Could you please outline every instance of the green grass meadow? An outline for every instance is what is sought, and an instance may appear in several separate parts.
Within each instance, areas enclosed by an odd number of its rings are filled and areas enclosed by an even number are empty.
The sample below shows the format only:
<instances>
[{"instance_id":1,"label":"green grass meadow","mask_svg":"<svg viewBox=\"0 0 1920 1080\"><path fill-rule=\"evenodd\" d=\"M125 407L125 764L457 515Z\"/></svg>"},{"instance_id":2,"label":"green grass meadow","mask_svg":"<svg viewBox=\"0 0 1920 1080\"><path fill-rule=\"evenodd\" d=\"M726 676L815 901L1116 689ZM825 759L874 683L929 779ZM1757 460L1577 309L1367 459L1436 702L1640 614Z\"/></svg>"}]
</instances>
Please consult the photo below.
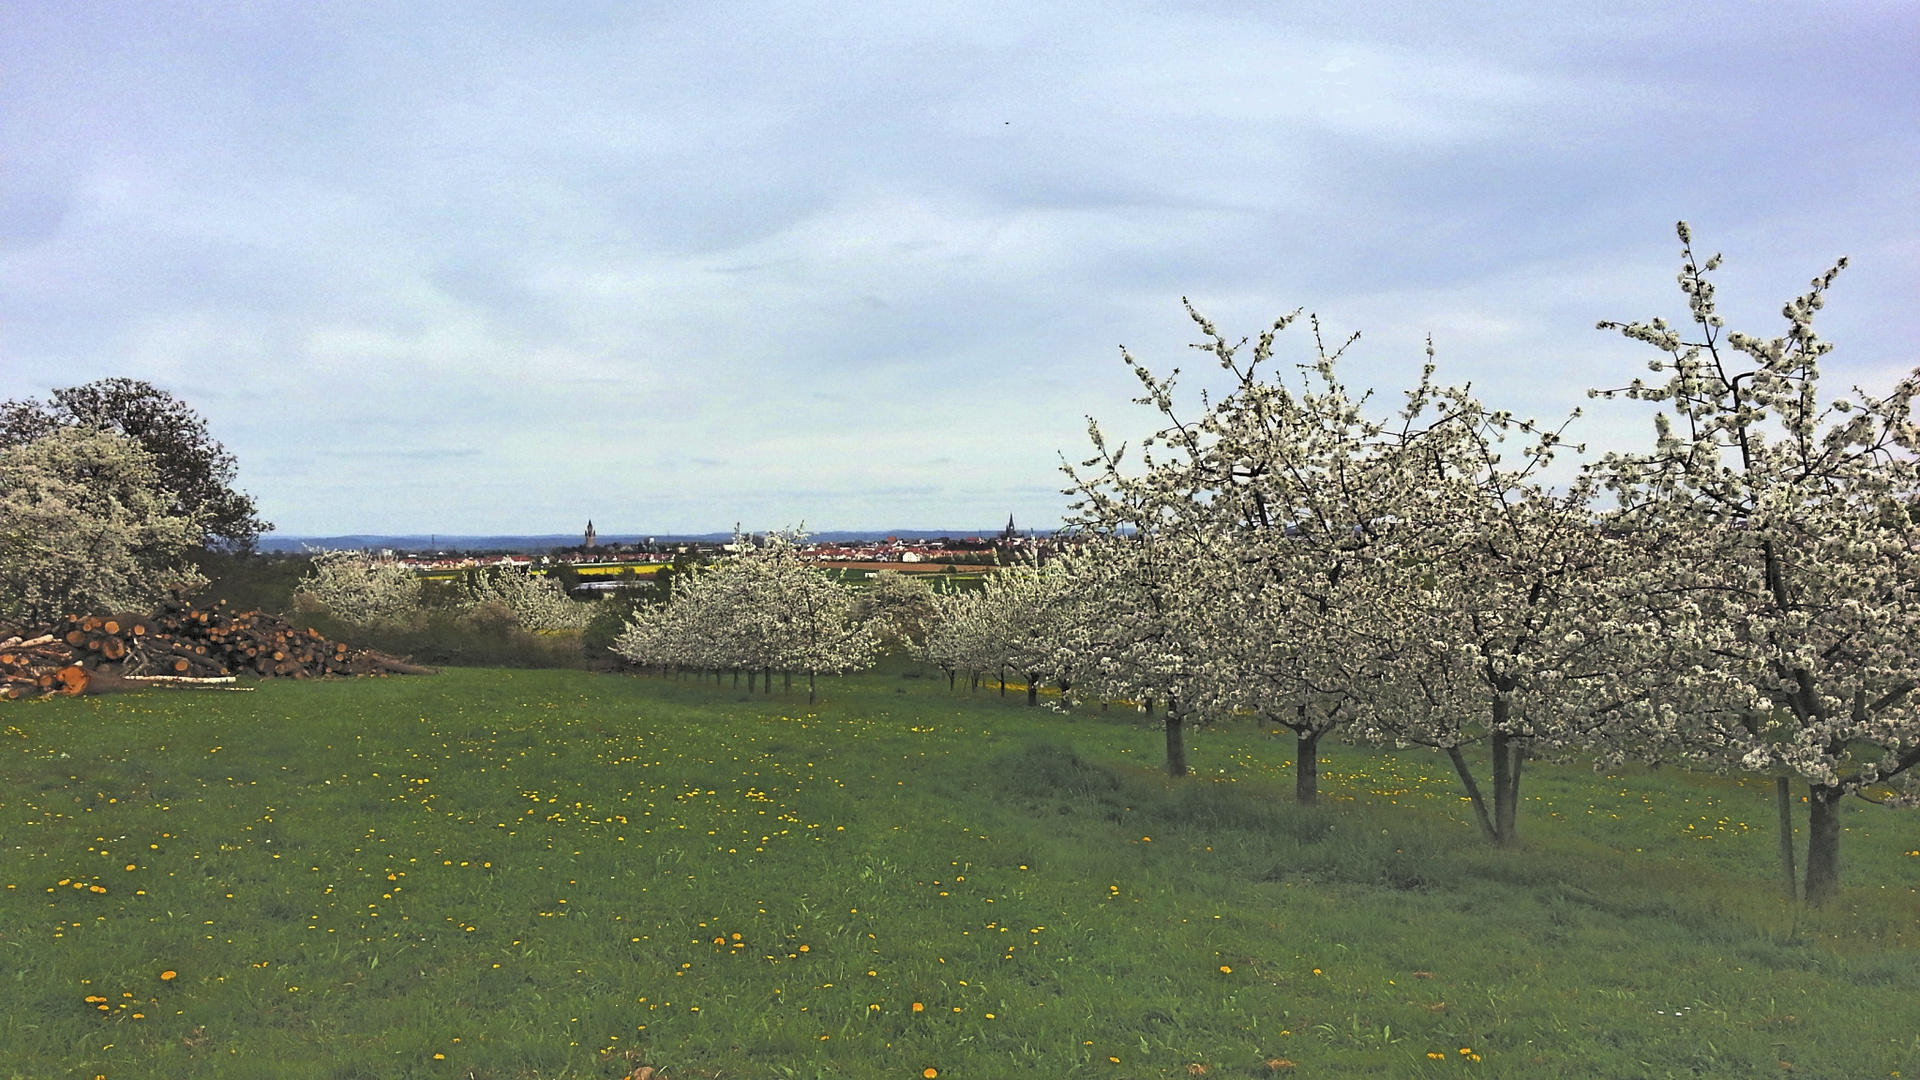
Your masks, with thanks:
<instances>
[{"instance_id":1,"label":"green grass meadow","mask_svg":"<svg viewBox=\"0 0 1920 1080\"><path fill-rule=\"evenodd\" d=\"M8 704L0 720L0 1077L612 1078L652 1064L669 1078L722 1077L1885 1077L1920 1071L1920 817L1852 803L1841 902L1811 915L1777 898L1770 782L1640 770L1601 777L1577 766L1530 766L1520 851L1492 851L1479 842L1444 757L1333 746L1322 765L1325 806L1291 805L1291 740L1238 724L1194 735L1190 779L1160 776L1160 732L1131 710L1026 710L1021 696L950 694L944 678L897 667L823 685L823 703L698 682L569 671L451 670L434 677L263 684L250 693L179 692Z\"/></svg>"}]
</instances>

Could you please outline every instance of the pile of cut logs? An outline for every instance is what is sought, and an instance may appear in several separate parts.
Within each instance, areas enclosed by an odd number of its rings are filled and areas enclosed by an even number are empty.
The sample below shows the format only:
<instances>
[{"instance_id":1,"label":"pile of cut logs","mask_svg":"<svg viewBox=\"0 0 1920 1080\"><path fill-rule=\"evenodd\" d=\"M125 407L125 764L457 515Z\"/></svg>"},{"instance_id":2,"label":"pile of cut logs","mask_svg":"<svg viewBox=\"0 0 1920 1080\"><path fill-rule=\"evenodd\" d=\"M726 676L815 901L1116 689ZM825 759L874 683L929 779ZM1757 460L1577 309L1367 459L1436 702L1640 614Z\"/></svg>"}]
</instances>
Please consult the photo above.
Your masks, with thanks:
<instances>
[{"instance_id":1,"label":"pile of cut logs","mask_svg":"<svg viewBox=\"0 0 1920 1080\"><path fill-rule=\"evenodd\" d=\"M227 611L224 601L211 606L196 606L174 596L151 615L121 614L70 616L54 624L0 640L0 698L18 698L32 695L102 693L149 685L184 685L232 683L236 674L297 679L331 675L423 674L431 671L380 653L329 641L310 628L301 628L273 614Z\"/></svg>"}]
</instances>

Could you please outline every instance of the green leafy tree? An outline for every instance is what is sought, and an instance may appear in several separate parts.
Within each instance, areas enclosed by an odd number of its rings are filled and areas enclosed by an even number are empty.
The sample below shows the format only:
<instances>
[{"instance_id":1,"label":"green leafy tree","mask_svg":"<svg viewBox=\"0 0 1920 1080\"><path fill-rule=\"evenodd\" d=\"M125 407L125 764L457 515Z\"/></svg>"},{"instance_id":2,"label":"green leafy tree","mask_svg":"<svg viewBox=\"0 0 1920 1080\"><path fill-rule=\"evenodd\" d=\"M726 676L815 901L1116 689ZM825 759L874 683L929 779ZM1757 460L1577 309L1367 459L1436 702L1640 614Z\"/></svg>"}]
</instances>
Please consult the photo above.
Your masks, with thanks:
<instances>
[{"instance_id":1,"label":"green leafy tree","mask_svg":"<svg viewBox=\"0 0 1920 1080\"><path fill-rule=\"evenodd\" d=\"M173 394L140 380L111 378L53 391L49 401L24 400L0 403L0 447L22 446L62 429L87 428L117 433L137 442L149 456L161 489L170 492L172 516L193 521L198 544L225 552L251 552L260 535L273 527L258 516L253 499L233 488L238 462L211 434L203 418Z\"/></svg>"}]
</instances>

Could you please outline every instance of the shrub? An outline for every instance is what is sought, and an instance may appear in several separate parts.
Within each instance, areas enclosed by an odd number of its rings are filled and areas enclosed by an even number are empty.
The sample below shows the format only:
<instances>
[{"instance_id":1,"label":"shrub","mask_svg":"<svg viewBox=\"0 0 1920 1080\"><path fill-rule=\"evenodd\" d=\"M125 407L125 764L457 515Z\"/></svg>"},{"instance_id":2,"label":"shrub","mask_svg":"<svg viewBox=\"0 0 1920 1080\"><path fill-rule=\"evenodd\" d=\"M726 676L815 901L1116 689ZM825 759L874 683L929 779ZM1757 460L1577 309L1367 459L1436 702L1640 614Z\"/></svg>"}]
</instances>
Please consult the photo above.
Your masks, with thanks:
<instances>
[{"instance_id":1,"label":"shrub","mask_svg":"<svg viewBox=\"0 0 1920 1080\"><path fill-rule=\"evenodd\" d=\"M483 570L474 571L462 583L463 600L469 608L496 607L509 613L520 628L533 631L584 630L595 615L593 605L572 600L559 582L550 577L538 577L516 570Z\"/></svg>"},{"instance_id":2,"label":"shrub","mask_svg":"<svg viewBox=\"0 0 1920 1080\"><path fill-rule=\"evenodd\" d=\"M323 611L334 619L356 627L392 629L424 624L425 614L421 585L413 570L397 561L377 559L360 553L343 551L314 552L312 571L301 580L293 598L300 611L311 614Z\"/></svg>"},{"instance_id":3,"label":"shrub","mask_svg":"<svg viewBox=\"0 0 1920 1080\"><path fill-rule=\"evenodd\" d=\"M195 519L174 511L172 494L161 488L153 457L133 440L93 428L62 427L32 441L0 450L0 617L33 625L67 613L148 608L172 585L198 586L206 580L184 558L200 534Z\"/></svg>"}]
</instances>

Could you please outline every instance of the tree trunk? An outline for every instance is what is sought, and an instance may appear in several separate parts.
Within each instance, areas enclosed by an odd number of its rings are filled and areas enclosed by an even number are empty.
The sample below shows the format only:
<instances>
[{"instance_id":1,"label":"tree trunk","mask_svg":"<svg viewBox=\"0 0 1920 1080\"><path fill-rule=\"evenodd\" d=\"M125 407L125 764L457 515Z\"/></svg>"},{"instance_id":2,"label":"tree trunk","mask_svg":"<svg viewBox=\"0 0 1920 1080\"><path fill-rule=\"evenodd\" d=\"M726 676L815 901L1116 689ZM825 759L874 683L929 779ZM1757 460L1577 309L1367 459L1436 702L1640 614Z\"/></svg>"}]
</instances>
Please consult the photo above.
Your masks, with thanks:
<instances>
[{"instance_id":1,"label":"tree trunk","mask_svg":"<svg viewBox=\"0 0 1920 1080\"><path fill-rule=\"evenodd\" d=\"M1145 715L1152 716L1154 712L1154 699L1150 696L1144 699L1143 706L1143 711Z\"/></svg>"},{"instance_id":2,"label":"tree trunk","mask_svg":"<svg viewBox=\"0 0 1920 1080\"><path fill-rule=\"evenodd\" d=\"M1184 719L1175 711L1169 710L1164 722L1166 741L1166 767L1169 775L1175 777L1185 776L1188 772L1184 734Z\"/></svg>"},{"instance_id":3,"label":"tree trunk","mask_svg":"<svg viewBox=\"0 0 1920 1080\"><path fill-rule=\"evenodd\" d=\"M1034 673L1027 673L1026 677L1027 683L1027 703L1029 707L1037 706L1038 679Z\"/></svg>"},{"instance_id":4,"label":"tree trunk","mask_svg":"<svg viewBox=\"0 0 1920 1080\"><path fill-rule=\"evenodd\" d=\"M1786 899L1791 902L1797 899L1797 875L1795 863L1795 844L1793 834L1792 795L1790 778L1784 775L1776 778L1776 795L1779 837L1779 855L1783 893Z\"/></svg>"},{"instance_id":5,"label":"tree trunk","mask_svg":"<svg viewBox=\"0 0 1920 1080\"><path fill-rule=\"evenodd\" d=\"M950 693L955 692L957 672L950 668L947 673L949 677L949 685Z\"/></svg>"},{"instance_id":6,"label":"tree trunk","mask_svg":"<svg viewBox=\"0 0 1920 1080\"><path fill-rule=\"evenodd\" d=\"M1504 846L1511 846L1518 842L1516 827L1520 773L1521 741L1503 733L1496 727L1490 738L1494 791L1493 819L1496 842ZM1495 723L1500 724L1507 718L1508 708L1504 699L1496 698L1493 709Z\"/></svg>"},{"instance_id":7,"label":"tree trunk","mask_svg":"<svg viewBox=\"0 0 1920 1080\"><path fill-rule=\"evenodd\" d=\"M1007 689L1006 678L1006 669L1003 665L999 673L999 690L1000 696L1006 696Z\"/></svg>"},{"instance_id":8,"label":"tree trunk","mask_svg":"<svg viewBox=\"0 0 1920 1080\"><path fill-rule=\"evenodd\" d=\"M790 694L792 687L792 673L790 669L783 671L783 694Z\"/></svg>"},{"instance_id":9,"label":"tree trunk","mask_svg":"<svg viewBox=\"0 0 1920 1080\"><path fill-rule=\"evenodd\" d=\"M810 669L808 674L809 706L817 704L817 693L815 677L815 672Z\"/></svg>"},{"instance_id":10,"label":"tree trunk","mask_svg":"<svg viewBox=\"0 0 1920 1080\"><path fill-rule=\"evenodd\" d=\"M1322 733L1317 731L1304 732L1296 731L1296 801L1303 806L1317 804L1318 780L1317 744Z\"/></svg>"},{"instance_id":11,"label":"tree trunk","mask_svg":"<svg viewBox=\"0 0 1920 1080\"><path fill-rule=\"evenodd\" d=\"M1458 746L1449 746L1447 751L1468 795L1484 837L1490 842L1498 843L1498 838L1476 781L1468 764Z\"/></svg>"},{"instance_id":12,"label":"tree trunk","mask_svg":"<svg viewBox=\"0 0 1920 1080\"><path fill-rule=\"evenodd\" d=\"M1841 832L1842 789L1836 786L1816 787L1809 784L1809 836L1804 895L1807 906L1820 907L1837 894L1839 883L1839 852Z\"/></svg>"},{"instance_id":13,"label":"tree trunk","mask_svg":"<svg viewBox=\"0 0 1920 1080\"><path fill-rule=\"evenodd\" d=\"M747 675L748 679L748 689L750 694L756 692L756 687L757 669L748 669Z\"/></svg>"},{"instance_id":14,"label":"tree trunk","mask_svg":"<svg viewBox=\"0 0 1920 1080\"><path fill-rule=\"evenodd\" d=\"M1521 803L1521 785L1524 761L1530 744L1526 740L1515 738L1511 743L1512 760L1510 766L1508 800L1511 808L1507 816L1506 829L1506 839L1509 844L1517 844L1519 840L1517 832L1517 813Z\"/></svg>"},{"instance_id":15,"label":"tree trunk","mask_svg":"<svg viewBox=\"0 0 1920 1080\"><path fill-rule=\"evenodd\" d=\"M1511 759L1508 746L1508 737L1496 730L1489 738L1493 791L1493 827L1495 843L1503 845L1510 842L1507 826L1507 819L1511 814L1511 809L1507 804L1507 792ZM1497 697L1494 704L1496 715L1500 710L1501 702Z\"/></svg>"},{"instance_id":16,"label":"tree trunk","mask_svg":"<svg viewBox=\"0 0 1920 1080\"><path fill-rule=\"evenodd\" d=\"M737 690L739 688L740 670L737 668L732 671L733 685L733 689Z\"/></svg>"},{"instance_id":17,"label":"tree trunk","mask_svg":"<svg viewBox=\"0 0 1920 1080\"><path fill-rule=\"evenodd\" d=\"M768 695L772 694L772 674L771 667L767 666L763 670L762 684L764 693Z\"/></svg>"}]
</instances>

